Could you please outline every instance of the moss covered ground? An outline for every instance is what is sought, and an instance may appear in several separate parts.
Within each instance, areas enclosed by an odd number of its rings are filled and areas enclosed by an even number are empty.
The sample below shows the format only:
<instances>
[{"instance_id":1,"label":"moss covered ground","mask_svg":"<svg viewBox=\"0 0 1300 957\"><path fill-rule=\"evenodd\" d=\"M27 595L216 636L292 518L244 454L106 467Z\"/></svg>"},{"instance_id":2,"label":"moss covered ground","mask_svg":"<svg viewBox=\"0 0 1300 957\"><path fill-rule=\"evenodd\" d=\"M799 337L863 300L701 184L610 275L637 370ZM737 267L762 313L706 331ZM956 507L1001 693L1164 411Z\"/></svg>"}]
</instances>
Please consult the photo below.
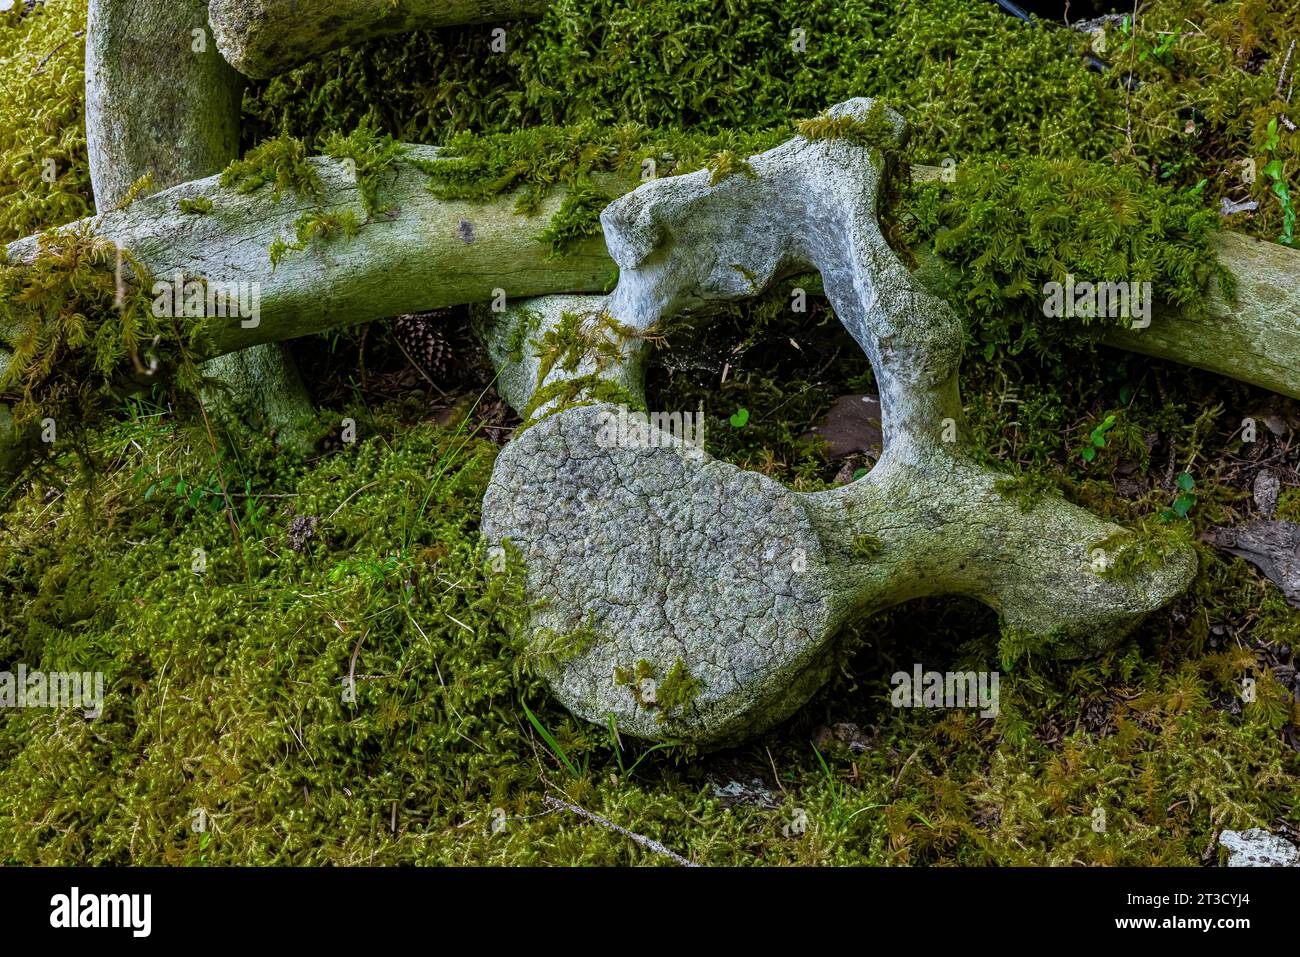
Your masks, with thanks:
<instances>
[{"instance_id":1,"label":"moss covered ground","mask_svg":"<svg viewBox=\"0 0 1300 957\"><path fill-rule=\"evenodd\" d=\"M1190 864L1218 862L1217 831L1250 826L1300 833L1300 737L1294 680L1300 616L1252 566L1197 542L1201 568L1190 591L1102 659L1070 663L1002 633L994 612L960 599L924 599L850 626L837 641L835 678L780 728L719 755L646 745L572 718L549 697L518 631L525 604L517 557L489 554L477 535L479 505L499 444L517 423L491 392L491 372L465 335L466 309L434 317L454 361L441 370L414 369L385 323L294 343L319 407L317 452L300 458L275 449L268 437L227 431L159 394L120 402L81 436L76 452L46 461L0 504L0 665L106 673L103 716L35 708L0 712L0 863L671 864L627 838L542 803L551 792L704 864ZM684 163L741 172L745 148L851 95L883 96L913 124L900 164L956 161L960 179L949 188L898 186L889 211L895 238L933 242L958 276L953 298L972 326L961 386L977 448L1018 475L1011 495L1059 494L1128 526L1185 536L1257 516L1249 488L1261 466L1282 478L1279 517L1300 521L1299 406L1253 387L1094 345L1084 329L1046 327L1026 307L1026 290L1076 264L1122 277L1147 268L1194 303L1221 197L1260 203L1226 224L1266 239L1283 238L1300 160L1300 136L1278 123L1280 63L1300 23L1295 0L1159 0L1141 7L1136 25L1107 29L1108 74L1083 67L1090 36L1021 26L984 1L559 0L539 22L509 25L507 53L491 54L487 28L449 29L345 49L247 92L245 146L296 136L309 154L361 144L359 127L407 141L457 144L470 190L510 172L533 186L583 179L582 152L542 151L521 171L512 136L566 142L563 131L623 129L628 140L710 145ZM803 437L839 396L871 390L871 368L818 297L796 314L785 286L702 323L675 323L651 360L651 407L707 410L710 452L808 490L851 479L869 459L833 460ZM84 2L52 2L0 14L0 240L69 222L91 210L80 99ZM1001 670L1000 714L892 708L888 676L917 662L936 670ZM1244 183L1240 160L1254 159L1260 176ZM551 236L561 248L581 222Z\"/></svg>"}]
</instances>

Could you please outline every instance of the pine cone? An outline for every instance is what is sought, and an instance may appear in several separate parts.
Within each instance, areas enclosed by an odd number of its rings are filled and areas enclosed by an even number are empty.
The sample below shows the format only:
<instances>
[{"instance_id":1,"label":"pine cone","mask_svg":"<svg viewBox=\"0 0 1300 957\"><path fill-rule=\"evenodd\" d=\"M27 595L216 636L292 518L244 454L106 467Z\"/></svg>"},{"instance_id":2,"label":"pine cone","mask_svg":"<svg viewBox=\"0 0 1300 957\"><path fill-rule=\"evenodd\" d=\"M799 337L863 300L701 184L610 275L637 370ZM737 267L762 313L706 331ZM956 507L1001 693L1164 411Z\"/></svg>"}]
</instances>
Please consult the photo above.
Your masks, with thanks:
<instances>
[{"instance_id":1,"label":"pine cone","mask_svg":"<svg viewBox=\"0 0 1300 957\"><path fill-rule=\"evenodd\" d=\"M287 541L290 548L296 552L302 553L315 534L320 520L317 516L295 516L290 522L286 533Z\"/></svg>"},{"instance_id":2,"label":"pine cone","mask_svg":"<svg viewBox=\"0 0 1300 957\"><path fill-rule=\"evenodd\" d=\"M444 376L453 360L455 350L440 328L442 324L441 318L437 313L404 314L395 320L393 328L394 337L411 359L429 376Z\"/></svg>"}]
</instances>

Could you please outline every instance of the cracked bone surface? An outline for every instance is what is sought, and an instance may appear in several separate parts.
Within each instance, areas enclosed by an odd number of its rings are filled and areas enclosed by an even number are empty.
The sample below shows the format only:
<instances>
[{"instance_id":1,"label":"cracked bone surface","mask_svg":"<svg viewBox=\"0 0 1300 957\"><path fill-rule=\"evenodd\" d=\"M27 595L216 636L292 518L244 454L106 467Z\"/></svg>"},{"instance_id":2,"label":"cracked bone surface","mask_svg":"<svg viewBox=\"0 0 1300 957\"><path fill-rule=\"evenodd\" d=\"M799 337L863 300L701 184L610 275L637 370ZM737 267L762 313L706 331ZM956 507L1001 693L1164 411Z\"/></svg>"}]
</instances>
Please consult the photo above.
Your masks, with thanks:
<instances>
[{"instance_id":1,"label":"cracked bone surface","mask_svg":"<svg viewBox=\"0 0 1300 957\"><path fill-rule=\"evenodd\" d=\"M527 424L499 456L484 500L482 529L489 540L518 548L525 563L535 634L576 636L543 664L555 695L577 715L643 738L687 740L708 748L730 744L787 717L811 696L830 674L832 640L845 622L919 596L971 595L998 610L1006 626L1076 656L1100 649L1185 589L1195 572L1195 552L1182 544L1122 575L1104 573L1126 546L1125 530L1056 497L1042 498L1027 511L995 487L1003 475L976 464L964 450L957 378L962 328L949 305L922 290L883 240L875 214L881 174L868 149L845 139L795 139L749 160L754 175L732 175L713 185L707 172L649 182L608 206L602 216L607 245L622 271L609 298L548 297L518 304L485 331L509 401L526 413ZM770 478L711 458L656 427L617 430L618 408L604 400L612 387L638 397L644 330L682 310L756 294L773 280L811 267L820 272L832 307L873 364L881 396L885 450L876 466L859 481L818 493L796 493ZM542 365L548 330L604 328L606 348ZM831 115L866 117L871 101L857 99L833 107ZM521 330L542 347L521 348ZM903 120L889 113L897 136Z\"/></svg>"}]
</instances>

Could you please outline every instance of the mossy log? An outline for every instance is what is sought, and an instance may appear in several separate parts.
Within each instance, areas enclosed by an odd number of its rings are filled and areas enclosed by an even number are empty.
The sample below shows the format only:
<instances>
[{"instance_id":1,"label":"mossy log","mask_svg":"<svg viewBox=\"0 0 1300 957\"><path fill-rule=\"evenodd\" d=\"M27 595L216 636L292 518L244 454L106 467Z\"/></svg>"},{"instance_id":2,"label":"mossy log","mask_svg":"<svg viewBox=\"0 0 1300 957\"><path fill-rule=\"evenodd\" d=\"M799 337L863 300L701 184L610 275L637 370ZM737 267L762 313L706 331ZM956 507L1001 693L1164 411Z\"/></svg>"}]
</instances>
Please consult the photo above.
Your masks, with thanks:
<instances>
[{"instance_id":1,"label":"mossy log","mask_svg":"<svg viewBox=\"0 0 1300 957\"><path fill-rule=\"evenodd\" d=\"M549 5L551 0L404 0L400 3L383 0L211 0L209 14L220 52L232 66L247 77L270 78L332 50L388 35L455 25L496 22L541 15Z\"/></svg>"}]
</instances>

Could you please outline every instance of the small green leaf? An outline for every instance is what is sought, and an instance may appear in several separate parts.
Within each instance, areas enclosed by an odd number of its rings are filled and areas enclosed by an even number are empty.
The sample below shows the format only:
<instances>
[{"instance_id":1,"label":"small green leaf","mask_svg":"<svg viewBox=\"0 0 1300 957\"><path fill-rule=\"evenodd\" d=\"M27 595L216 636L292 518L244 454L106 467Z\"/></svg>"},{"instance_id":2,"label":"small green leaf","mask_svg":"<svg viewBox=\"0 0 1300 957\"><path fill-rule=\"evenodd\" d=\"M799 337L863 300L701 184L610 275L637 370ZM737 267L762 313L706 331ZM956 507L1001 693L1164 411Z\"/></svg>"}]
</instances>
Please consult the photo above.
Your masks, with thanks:
<instances>
[{"instance_id":1,"label":"small green leaf","mask_svg":"<svg viewBox=\"0 0 1300 957\"><path fill-rule=\"evenodd\" d=\"M1189 473L1183 472L1177 476L1176 483L1179 489L1185 492L1189 492L1194 488L1195 484L1193 477Z\"/></svg>"},{"instance_id":2,"label":"small green leaf","mask_svg":"<svg viewBox=\"0 0 1300 957\"><path fill-rule=\"evenodd\" d=\"M1096 452L1094 448L1090 446L1083 448L1081 453L1083 458L1086 462L1092 462L1096 456Z\"/></svg>"},{"instance_id":3,"label":"small green leaf","mask_svg":"<svg viewBox=\"0 0 1300 957\"><path fill-rule=\"evenodd\" d=\"M569 758L564 750L526 705L521 701L528 720L537 731L556 756L575 778L582 776Z\"/></svg>"}]
</instances>

